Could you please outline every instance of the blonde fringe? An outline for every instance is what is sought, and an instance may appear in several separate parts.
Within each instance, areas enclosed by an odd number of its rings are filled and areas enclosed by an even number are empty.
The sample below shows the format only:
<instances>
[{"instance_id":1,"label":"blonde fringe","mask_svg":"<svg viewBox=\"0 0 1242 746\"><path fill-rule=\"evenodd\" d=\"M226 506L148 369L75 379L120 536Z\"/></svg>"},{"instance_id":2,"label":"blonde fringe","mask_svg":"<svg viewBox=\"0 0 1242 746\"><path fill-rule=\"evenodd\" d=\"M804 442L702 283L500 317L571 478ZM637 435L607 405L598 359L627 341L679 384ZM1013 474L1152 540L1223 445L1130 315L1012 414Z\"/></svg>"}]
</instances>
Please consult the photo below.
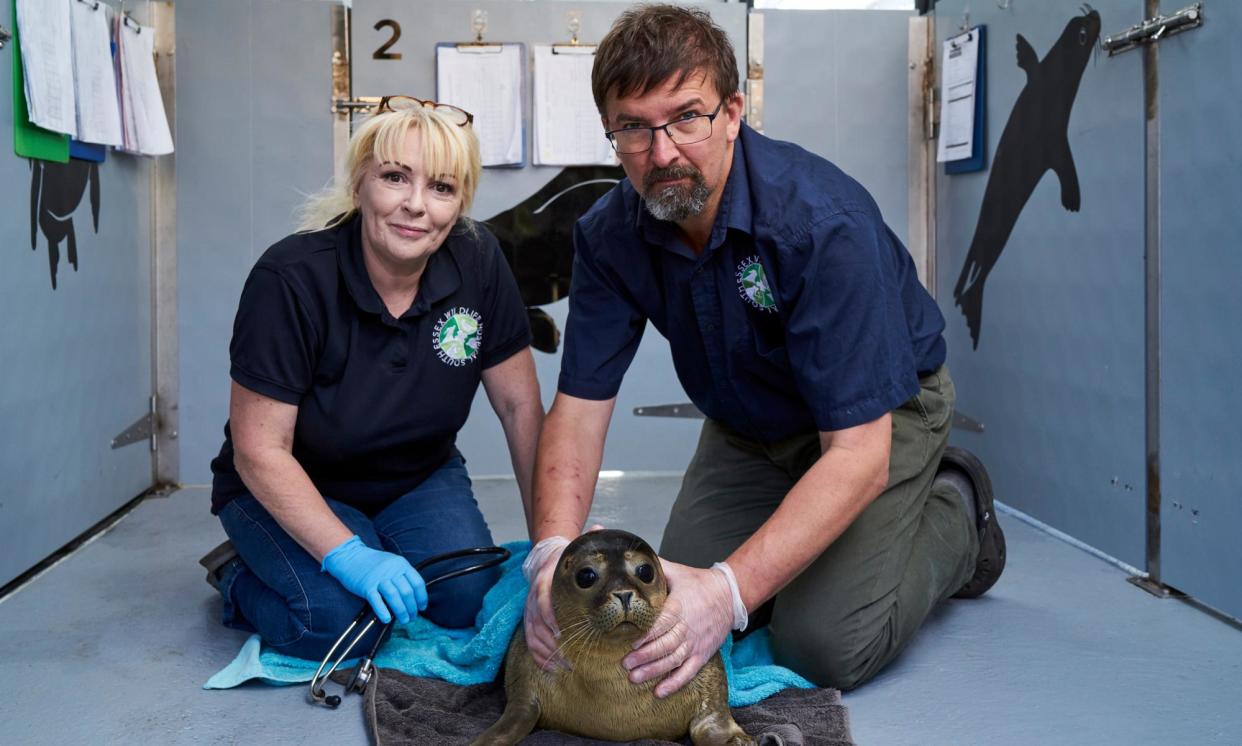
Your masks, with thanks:
<instances>
[{"instance_id":1,"label":"blonde fringe","mask_svg":"<svg viewBox=\"0 0 1242 746\"><path fill-rule=\"evenodd\" d=\"M473 233L477 230L473 221L465 217L474 199L481 172L481 162L478 140L472 128L459 126L433 110L424 107L372 115L360 124L351 138L346 157L345 179L336 179L324 189L308 198L296 212L298 232L309 232L332 227L348 220L358 212L352 197L371 163L396 160L401 150L406 133L416 128L423 133L421 154L425 169L430 173L446 174L455 177L462 197L462 215L458 225Z\"/></svg>"}]
</instances>

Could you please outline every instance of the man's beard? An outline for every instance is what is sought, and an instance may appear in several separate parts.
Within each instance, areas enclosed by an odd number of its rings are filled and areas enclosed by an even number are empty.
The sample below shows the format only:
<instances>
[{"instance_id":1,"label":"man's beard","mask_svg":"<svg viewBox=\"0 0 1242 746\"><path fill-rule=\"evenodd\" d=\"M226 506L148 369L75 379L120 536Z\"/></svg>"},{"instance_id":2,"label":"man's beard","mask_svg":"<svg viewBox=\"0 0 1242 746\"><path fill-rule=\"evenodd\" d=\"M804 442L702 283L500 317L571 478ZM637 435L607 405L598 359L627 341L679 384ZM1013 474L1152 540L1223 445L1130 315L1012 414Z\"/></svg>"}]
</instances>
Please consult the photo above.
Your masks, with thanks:
<instances>
[{"instance_id":1,"label":"man's beard","mask_svg":"<svg viewBox=\"0 0 1242 746\"><path fill-rule=\"evenodd\" d=\"M664 168L655 168L644 177L644 202L648 212L658 220L680 222L701 213L705 207L710 191L700 171L692 166L687 165ZM660 180L688 178L692 181L689 185L675 184L667 186L657 192L653 191L653 185Z\"/></svg>"}]
</instances>

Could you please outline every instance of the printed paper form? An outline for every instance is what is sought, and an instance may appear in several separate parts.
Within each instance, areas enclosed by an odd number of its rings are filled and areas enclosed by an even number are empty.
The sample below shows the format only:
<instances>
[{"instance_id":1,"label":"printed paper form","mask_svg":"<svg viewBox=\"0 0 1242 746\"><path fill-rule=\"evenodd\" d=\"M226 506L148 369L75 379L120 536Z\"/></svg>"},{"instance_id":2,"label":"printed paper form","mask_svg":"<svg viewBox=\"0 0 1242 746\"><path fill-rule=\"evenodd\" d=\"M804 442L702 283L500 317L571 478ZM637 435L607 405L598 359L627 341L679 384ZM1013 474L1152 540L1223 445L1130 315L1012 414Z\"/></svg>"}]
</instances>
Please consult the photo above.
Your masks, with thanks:
<instances>
[{"instance_id":1,"label":"printed paper form","mask_svg":"<svg viewBox=\"0 0 1242 746\"><path fill-rule=\"evenodd\" d=\"M522 85L524 47L516 44L500 45L459 49L453 45L437 46L437 100L466 110L474 115L473 127L479 139L483 166L520 164L523 158Z\"/></svg>"},{"instance_id":2,"label":"printed paper form","mask_svg":"<svg viewBox=\"0 0 1242 746\"><path fill-rule=\"evenodd\" d=\"M594 47L554 49L552 45L535 45L534 50L534 163L544 165L615 165L617 161L613 151L603 133L603 126L591 92L590 82Z\"/></svg>"},{"instance_id":3,"label":"printed paper form","mask_svg":"<svg viewBox=\"0 0 1242 746\"><path fill-rule=\"evenodd\" d=\"M123 150L145 155L159 155L173 152L173 145L154 64L154 29L149 27L134 28L122 22L117 25L123 143Z\"/></svg>"},{"instance_id":4,"label":"printed paper form","mask_svg":"<svg viewBox=\"0 0 1242 746\"><path fill-rule=\"evenodd\" d=\"M107 6L103 4L94 5L75 1L68 4L71 9L73 78L76 97L77 139L82 142L122 146L121 126L114 64L110 50L111 37L106 10Z\"/></svg>"},{"instance_id":5,"label":"printed paper form","mask_svg":"<svg viewBox=\"0 0 1242 746\"><path fill-rule=\"evenodd\" d=\"M64 0L17 0L16 8L24 71L24 89L30 121L45 129L73 136L77 134L70 34L70 4Z\"/></svg>"},{"instance_id":6,"label":"printed paper form","mask_svg":"<svg viewBox=\"0 0 1242 746\"><path fill-rule=\"evenodd\" d=\"M978 66L978 35L972 31L946 40L943 46L940 127L937 162L962 160L972 156L975 114L975 89Z\"/></svg>"}]
</instances>

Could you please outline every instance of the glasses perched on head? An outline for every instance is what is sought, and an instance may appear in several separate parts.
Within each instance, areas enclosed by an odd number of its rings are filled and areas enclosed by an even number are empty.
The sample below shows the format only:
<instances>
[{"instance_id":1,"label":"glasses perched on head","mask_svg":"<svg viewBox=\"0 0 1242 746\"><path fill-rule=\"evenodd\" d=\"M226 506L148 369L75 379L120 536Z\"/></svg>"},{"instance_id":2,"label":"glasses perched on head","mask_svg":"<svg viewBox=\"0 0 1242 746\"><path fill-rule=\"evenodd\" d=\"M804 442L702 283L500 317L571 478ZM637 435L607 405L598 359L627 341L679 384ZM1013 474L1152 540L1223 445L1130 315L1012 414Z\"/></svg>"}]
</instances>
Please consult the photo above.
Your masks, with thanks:
<instances>
[{"instance_id":1,"label":"glasses perched on head","mask_svg":"<svg viewBox=\"0 0 1242 746\"><path fill-rule=\"evenodd\" d=\"M465 126L471 124L473 120L473 115L466 111L453 105L436 102L403 95L395 95L381 97L375 113L393 112L418 108L429 108L443 115L459 126Z\"/></svg>"},{"instance_id":2,"label":"glasses perched on head","mask_svg":"<svg viewBox=\"0 0 1242 746\"><path fill-rule=\"evenodd\" d=\"M604 134L618 154L634 154L646 152L652 147L656 130L663 130L673 143L682 145L696 143L707 139L711 136L713 123L723 105L723 99L711 114L687 114L665 124L647 127L641 126L629 126L609 131Z\"/></svg>"}]
</instances>

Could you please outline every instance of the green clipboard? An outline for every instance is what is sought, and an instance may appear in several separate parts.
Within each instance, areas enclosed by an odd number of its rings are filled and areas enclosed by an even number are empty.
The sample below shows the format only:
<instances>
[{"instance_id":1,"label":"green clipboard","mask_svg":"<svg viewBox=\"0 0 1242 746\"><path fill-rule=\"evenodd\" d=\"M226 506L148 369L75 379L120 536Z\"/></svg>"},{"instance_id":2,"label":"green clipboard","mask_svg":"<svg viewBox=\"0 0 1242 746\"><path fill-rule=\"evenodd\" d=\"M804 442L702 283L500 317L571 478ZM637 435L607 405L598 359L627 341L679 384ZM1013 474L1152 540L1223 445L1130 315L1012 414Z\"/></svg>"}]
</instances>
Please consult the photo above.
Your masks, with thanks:
<instances>
[{"instance_id":1,"label":"green clipboard","mask_svg":"<svg viewBox=\"0 0 1242 746\"><path fill-rule=\"evenodd\" d=\"M69 136L40 128L30 122L24 91L23 69L21 61L16 4L16 0L12 0L12 11L13 37L11 41L12 47L14 139L14 148L18 156L65 163L69 161Z\"/></svg>"}]
</instances>

